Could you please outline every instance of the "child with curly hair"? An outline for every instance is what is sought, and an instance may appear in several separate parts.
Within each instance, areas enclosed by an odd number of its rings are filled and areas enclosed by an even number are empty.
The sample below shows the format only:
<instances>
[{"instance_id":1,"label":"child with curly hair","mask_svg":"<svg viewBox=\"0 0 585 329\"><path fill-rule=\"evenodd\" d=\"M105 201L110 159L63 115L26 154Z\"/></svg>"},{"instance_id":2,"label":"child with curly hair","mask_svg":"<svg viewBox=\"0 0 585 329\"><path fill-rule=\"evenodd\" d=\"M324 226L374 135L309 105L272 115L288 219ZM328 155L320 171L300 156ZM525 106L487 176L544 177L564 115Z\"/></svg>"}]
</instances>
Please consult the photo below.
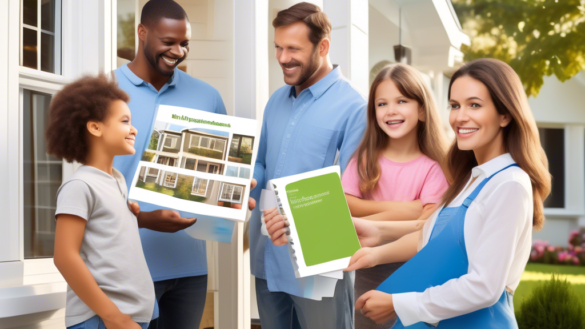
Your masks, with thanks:
<instances>
[{"instance_id":1,"label":"child with curly hair","mask_svg":"<svg viewBox=\"0 0 585 329\"><path fill-rule=\"evenodd\" d=\"M103 74L96 77L84 77L64 87L54 98L50 105L49 122L46 134L48 152L57 157L83 164L72 176L64 181L58 192L56 215L56 230L54 260L55 264L68 283L66 310L66 327L71 328L135 328L147 328L155 309L155 292L142 249L136 216L157 216L156 212L140 212L137 208L130 210L127 199L127 187L123 175L112 167L115 156L135 153L134 144L137 131L131 124L131 114L127 104L129 96Z\"/></svg>"}]
</instances>

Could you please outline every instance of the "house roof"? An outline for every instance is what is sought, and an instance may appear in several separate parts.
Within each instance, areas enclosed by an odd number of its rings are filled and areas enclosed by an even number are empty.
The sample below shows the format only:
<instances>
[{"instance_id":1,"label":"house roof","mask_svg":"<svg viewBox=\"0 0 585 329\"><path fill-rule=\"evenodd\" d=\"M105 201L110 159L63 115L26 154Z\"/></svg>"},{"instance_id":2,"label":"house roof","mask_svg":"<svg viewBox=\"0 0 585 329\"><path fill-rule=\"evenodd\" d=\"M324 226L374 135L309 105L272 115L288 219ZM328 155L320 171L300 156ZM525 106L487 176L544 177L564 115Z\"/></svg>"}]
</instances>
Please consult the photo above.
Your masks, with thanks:
<instances>
[{"instance_id":1,"label":"house roof","mask_svg":"<svg viewBox=\"0 0 585 329\"><path fill-rule=\"evenodd\" d=\"M207 133L199 131L191 130L187 129L183 129L180 133L187 132L194 134L202 135L216 138L220 139L224 139L226 140L230 137L226 136L224 136Z\"/></svg>"}]
</instances>

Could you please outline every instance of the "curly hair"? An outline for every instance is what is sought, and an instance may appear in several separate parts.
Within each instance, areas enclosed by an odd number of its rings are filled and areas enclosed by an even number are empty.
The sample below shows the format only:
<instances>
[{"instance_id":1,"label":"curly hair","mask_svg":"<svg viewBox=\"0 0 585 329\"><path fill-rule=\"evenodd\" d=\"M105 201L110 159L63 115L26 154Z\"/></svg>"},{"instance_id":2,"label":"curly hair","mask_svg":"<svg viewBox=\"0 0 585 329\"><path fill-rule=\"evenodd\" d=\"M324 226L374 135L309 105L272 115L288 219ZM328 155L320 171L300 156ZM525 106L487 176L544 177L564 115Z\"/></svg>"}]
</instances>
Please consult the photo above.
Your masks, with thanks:
<instances>
[{"instance_id":1,"label":"curly hair","mask_svg":"<svg viewBox=\"0 0 585 329\"><path fill-rule=\"evenodd\" d=\"M129 97L123 90L119 88L115 79L110 79L103 73L96 76L85 76L67 85L53 97L49 109L48 126L45 133L47 149L48 153L56 157L64 159L69 162L76 161L80 163L85 163L89 152L89 143L87 127L87 121L103 122L107 115L112 102L118 100L129 102Z\"/></svg>"}]
</instances>

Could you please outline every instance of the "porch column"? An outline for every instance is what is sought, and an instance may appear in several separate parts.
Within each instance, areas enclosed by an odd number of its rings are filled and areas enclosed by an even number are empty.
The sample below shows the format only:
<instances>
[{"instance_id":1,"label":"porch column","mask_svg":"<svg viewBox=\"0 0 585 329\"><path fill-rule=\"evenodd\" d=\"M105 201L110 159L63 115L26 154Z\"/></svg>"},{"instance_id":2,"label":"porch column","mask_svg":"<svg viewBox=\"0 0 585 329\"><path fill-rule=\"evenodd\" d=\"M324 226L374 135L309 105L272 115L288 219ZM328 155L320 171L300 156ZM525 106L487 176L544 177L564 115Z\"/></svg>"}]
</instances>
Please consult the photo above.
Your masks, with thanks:
<instances>
[{"instance_id":1,"label":"porch column","mask_svg":"<svg viewBox=\"0 0 585 329\"><path fill-rule=\"evenodd\" d=\"M332 63L340 66L345 77L351 80L354 85L359 92L366 97L369 89L368 40L368 19L369 13L368 0L323 0L323 9L330 19L332 26L330 56Z\"/></svg>"}]
</instances>

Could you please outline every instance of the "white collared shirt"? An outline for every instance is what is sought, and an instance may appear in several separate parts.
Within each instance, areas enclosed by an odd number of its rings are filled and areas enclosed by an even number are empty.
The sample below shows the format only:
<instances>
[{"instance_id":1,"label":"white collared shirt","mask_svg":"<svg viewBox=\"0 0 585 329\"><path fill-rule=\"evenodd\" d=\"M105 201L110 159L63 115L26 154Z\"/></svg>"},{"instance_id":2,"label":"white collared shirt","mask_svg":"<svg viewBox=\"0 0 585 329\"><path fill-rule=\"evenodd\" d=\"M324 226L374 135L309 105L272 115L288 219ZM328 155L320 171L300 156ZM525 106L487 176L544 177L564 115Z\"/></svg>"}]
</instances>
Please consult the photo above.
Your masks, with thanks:
<instances>
[{"instance_id":1,"label":"white collared shirt","mask_svg":"<svg viewBox=\"0 0 585 329\"><path fill-rule=\"evenodd\" d=\"M459 278L450 280L444 284L430 288L421 293L412 292L393 295L394 308L405 327L418 322L437 323L442 320L466 314L491 306L497 302L506 287L516 290L530 254L532 239L533 204L532 186L528 174L518 167L511 167L495 175L483 188L475 200L469 207L465 217L464 236L469 263L468 273ZM508 152L472 169L472 176L464 189L448 206L457 208L484 179L515 162ZM427 244L438 214L442 208L436 211L427 221L423 229L423 246ZM434 271L430 268L421 268L420 271ZM471 180L476 177L475 181L470 184Z\"/></svg>"}]
</instances>

